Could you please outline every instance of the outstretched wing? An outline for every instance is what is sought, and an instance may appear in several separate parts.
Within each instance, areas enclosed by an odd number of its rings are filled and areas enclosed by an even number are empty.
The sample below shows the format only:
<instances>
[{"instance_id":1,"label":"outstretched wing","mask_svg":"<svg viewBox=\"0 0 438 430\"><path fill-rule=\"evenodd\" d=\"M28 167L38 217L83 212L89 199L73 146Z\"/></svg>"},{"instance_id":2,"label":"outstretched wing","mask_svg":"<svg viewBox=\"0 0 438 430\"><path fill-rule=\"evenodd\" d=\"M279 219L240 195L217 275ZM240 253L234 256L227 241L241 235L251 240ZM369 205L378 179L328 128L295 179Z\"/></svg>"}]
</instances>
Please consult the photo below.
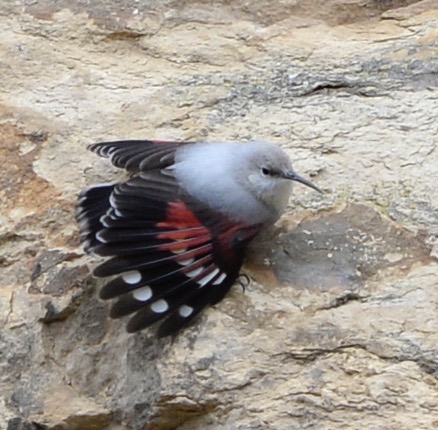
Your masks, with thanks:
<instances>
[{"instance_id":1,"label":"outstretched wing","mask_svg":"<svg viewBox=\"0 0 438 430\"><path fill-rule=\"evenodd\" d=\"M166 168L174 163L175 151L183 145L192 144L188 142L157 141L145 140L127 140L121 141L105 142L89 145L88 148L100 156L109 159L114 166L125 169L132 172Z\"/></svg>"},{"instance_id":2,"label":"outstretched wing","mask_svg":"<svg viewBox=\"0 0 438 430\"><path fill-rule=\"evenodd\" d=\"M111 311L111 316L115 318L133 314L127 326L129 332L137 331L165 318L159 329L158 336L166 336L186 325L208 305L216 303L224 297L237 277L243 261L245 247L260 230L261 225L247 226L229 219L224 215L216 213L180 189L175 179L168 171L155 170L148 172L141 172L127 181L116 185L111 189L97 190L93 188L86 190L80 199L80 205L76 215L83 225L82 237L88 242L90 251L110 258L95 269L95 275L101 277L117 275L102 288L101 295L103 299L118 299ZM106 205L106 209L98 220L96 214ZM87 222L87 214L93 214L93 220Z\"/></svg>"}]
</instances>

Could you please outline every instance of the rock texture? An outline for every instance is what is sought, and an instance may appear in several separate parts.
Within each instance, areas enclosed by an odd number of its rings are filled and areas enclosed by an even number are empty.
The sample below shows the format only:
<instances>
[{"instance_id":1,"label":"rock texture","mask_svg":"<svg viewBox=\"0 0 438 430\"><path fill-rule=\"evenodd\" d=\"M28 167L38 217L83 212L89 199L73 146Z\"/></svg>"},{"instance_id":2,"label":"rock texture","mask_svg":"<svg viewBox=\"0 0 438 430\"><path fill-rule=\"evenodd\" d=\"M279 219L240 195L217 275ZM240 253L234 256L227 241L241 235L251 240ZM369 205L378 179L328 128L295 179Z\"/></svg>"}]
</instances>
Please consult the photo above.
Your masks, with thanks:
<instances>
[{"instance_id":1,"label":"rock texture","mask_svg":"<svg viewBox=\"0 0 438 430\"><path fill-rule=\"evenodd\" d=\"M80 430L305 429L429 430L438 427L438 147L438 1L329 0L263 1L143 1L21 0L0 3L0 160L0 429ZM107 304L97 300L98 282L89 275L94 262L80 250L73 212L77 192L88 183L110 180L117 173L84 149L87 144L103 139L128 138L243 140L258 138L274 141L289 151L297 172L310 177L326 191L324 197L298 187L276 232L254 244L244 271L253 278L245 293L237 286L222 303L208 310L196 324L175 339L155 340L152 330L129 336L124 330L124 322L107 319Z\"/></svg>"}]
</instances>

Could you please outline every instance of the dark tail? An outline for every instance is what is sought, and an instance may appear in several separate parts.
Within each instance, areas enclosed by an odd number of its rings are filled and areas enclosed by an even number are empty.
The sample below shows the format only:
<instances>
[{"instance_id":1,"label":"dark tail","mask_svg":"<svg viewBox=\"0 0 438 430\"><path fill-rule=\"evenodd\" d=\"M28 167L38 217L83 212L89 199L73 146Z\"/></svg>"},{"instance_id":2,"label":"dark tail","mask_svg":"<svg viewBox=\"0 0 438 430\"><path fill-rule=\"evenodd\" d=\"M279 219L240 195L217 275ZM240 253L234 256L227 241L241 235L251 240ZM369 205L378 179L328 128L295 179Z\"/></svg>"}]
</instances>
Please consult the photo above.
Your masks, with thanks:
<instances>
[{"instance_id":1,"label":"dark tail","mask_svg":"<svg viewBox=\"0 0 438 430\"><path fill-rule=\"evenodd\" d=\"M88 252L92 251L94 247L100 243L96 238L96 234L104 227L99 219L110 209L110 197L115 185L113 184L101 184L89 187L83 190L79 196L77 203L75 215L78 224L79 222L81 243L83 243L85 251Z\"/></svg>"}]
</instances>

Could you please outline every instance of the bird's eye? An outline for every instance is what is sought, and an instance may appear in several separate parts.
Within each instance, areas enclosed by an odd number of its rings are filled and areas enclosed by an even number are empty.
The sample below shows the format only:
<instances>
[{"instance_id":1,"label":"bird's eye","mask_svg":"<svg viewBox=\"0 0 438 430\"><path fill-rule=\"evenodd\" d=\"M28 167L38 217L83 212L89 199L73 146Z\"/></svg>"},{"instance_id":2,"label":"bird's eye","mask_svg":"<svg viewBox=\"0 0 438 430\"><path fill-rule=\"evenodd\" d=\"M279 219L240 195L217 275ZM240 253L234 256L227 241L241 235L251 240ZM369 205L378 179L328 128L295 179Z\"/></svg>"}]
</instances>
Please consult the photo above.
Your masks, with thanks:
<instances>
[{"instance_id":1,"label":"bird's eye","mask_svg":"<svg viewBox=\"0 0 438 430\"><path fill-rule=\"evenodd\" d=\"M271 175L271 171L267 168L266 167L262 167L261 171L263 175L267 176L270 175Z\"/></svg>"}]
</instances>

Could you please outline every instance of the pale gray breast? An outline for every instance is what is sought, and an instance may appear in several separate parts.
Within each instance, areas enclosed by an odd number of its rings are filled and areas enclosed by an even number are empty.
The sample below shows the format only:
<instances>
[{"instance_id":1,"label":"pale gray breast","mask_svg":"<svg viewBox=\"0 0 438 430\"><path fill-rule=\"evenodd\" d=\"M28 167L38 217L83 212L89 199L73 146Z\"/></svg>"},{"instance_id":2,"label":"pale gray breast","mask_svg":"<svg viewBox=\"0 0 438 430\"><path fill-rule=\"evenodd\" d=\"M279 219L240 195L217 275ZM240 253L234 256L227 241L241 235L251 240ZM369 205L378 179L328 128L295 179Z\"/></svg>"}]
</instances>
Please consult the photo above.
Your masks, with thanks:
<instances>
[{"instance_id":1,"label":"pale gray breast","mask_svg":"<svg viewBox=\"0 0 438 430\"><path fill-rule=\"evenodd\" d=\"M178 151L173 169L174 174L182 186L192 195L212 208L225 214L234 219L250 224L275 221L276 216L262 203L235 179L235 169L241 169L244 152L239 148L243 145L229 143L213 144L199 144L187 146Z\"/></svg>"}]
</instances>

